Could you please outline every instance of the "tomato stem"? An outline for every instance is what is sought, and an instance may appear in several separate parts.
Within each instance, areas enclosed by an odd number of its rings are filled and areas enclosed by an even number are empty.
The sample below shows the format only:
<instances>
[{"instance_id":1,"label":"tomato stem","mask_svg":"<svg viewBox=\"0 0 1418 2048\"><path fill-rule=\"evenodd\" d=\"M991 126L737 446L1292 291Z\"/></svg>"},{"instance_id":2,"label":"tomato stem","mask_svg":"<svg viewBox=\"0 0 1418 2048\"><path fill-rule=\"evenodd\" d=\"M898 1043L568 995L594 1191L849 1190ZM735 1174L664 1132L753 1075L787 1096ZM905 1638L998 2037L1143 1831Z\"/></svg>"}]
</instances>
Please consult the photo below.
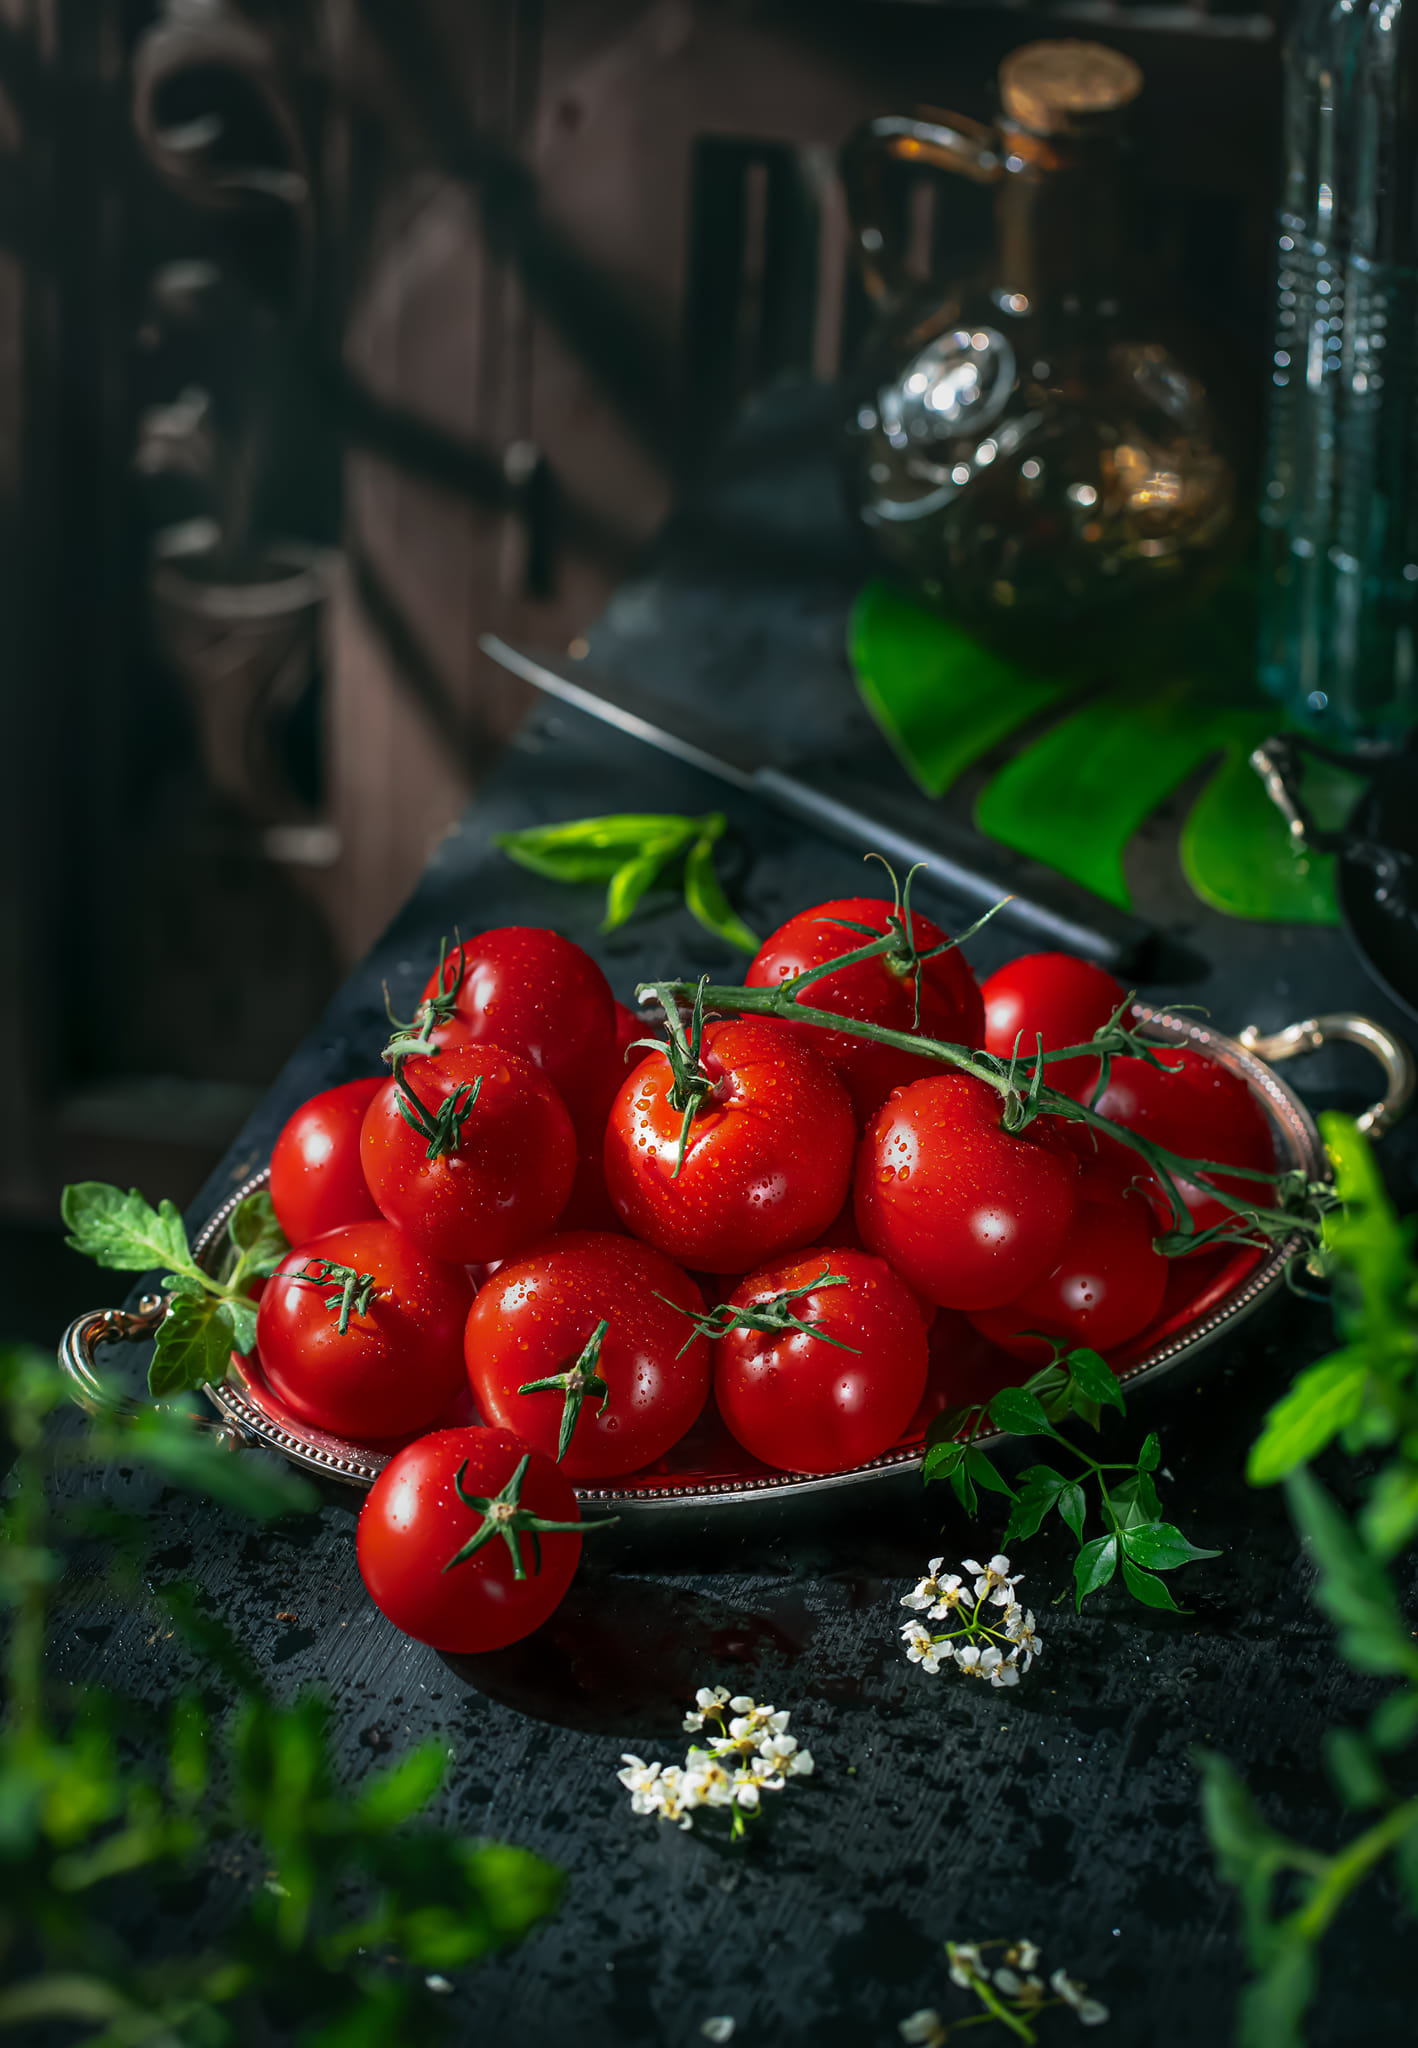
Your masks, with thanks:
<instances>
[{"instance_id":1,"label":"tomato stem","mask_svg":"<svg viewBox=\"0 0 1418 2048\"><path fill-rule=\"evenodd\" d=\"M809 1282L784 1291L758 1303L741 1307L725 1302L706 1313L688 1309L657 1292L655 1297L690 1320L694 1328L677 1355L682 1357L697 1333L713 1341L738 1328L773 1334L791 1331L806 1334L859 1356L859 1348L827 1333L819 1323L798 1317L789 1310L790 1303L820 1289L850 1285L847 1276L830 1272L830 1263L825 1263L821 1274Z\"/></svg>"},{"instance_id":2,"label":"tomato stem","mask_svg":"<svg viewBox=\"0 0 1418 2048\"><path fill-rule=\"evenodd\" d=\"M459 931L455 925L456 966L451 985L446 981L447 938L441 937L436 975L436 994L422 999L409 1023L402 1022L394 1015L387 982L383 986L386 1014L394 1032L380 1056L391 1064L410 1056L434 1057L440 1049L432 1043L432 1033L438 1025L447 1021L455 1014L458 996L466 973L466 960Z\"/></svg>"},{"instance_id":3,"label":"tomato stem","mask_svg":"<svg viewBox=\"0 0 1418 2048\"><path fill-rule=\"evenodd\" d=\"M359 1273L352 1267L321 1259L308 1259L302 1271L285 1276L290 1283L317 1286L333 1285L336 1290L325 1297L326 1310L338 1311L338 1334L347 1335L351 1315L366 1316L369 1312L376 1289L376 1276L371 1273Z\"/></svg>"},{"instance_id":4,"label":"tomato stem","mask_svg":"<svg viewBox=\"0 0 1418 2048\"><path fill-rule=\"evenodd\" d=\"M427 1142L426 1159L431 1162L444 1153L456 1151L461 1143L463 1126L479 1098L484 1076L478 1076L474 1082L461 1085L441 1102L436 1112L430 1111L405 1078L402 1059L397 1059L393 1076L397 1090L396 1105L407 1124Z\"/></svg>"},{"instance_id":5,"label":"tomato stem","mask_svg":"<svg viewBox=\"0 0 1418 2048\"><path fill-rule=\"evenodd\" d=\"M562 1522L547 1519L520 1505L520 1496L531 1453L525 1453L503 1488L493 1497L479 1497L467 1492L464 1482L468 1461L464 1459L455 1476L455 1490L462 1501L482 1517L482 1525L441 1569L446 1572L468 1560L486 1543L499 1536L506 1542L513 1562L514 1579L521 1582L527 1578L520 1539L524 1534L530 1538L533 1555L533 1575L540 1576L542 1562L539 1534L553 1532L579 1533L610 1526L620 1518L613 1517L590 1523L582 1521Z\"/></svg>"},{"instance_id":6,"label":"tomato stem","mask_svg":"<svg viewBox=\"0 0 1418 2048\"><path fill-rule=\"evenodd\" d=\"M562 1391L564 1398L556 1459L559 1464L569 1447L583 1403L589 1397L602 1403L601 1412L605 1413L610 1390L598 1371L599 1353L609 1327L608 1321L603 1318L599 1322L574 1364L564 1372L519 1385L518 1394L526 1395L536 1391Z\"/></svg>"}]
</instances>

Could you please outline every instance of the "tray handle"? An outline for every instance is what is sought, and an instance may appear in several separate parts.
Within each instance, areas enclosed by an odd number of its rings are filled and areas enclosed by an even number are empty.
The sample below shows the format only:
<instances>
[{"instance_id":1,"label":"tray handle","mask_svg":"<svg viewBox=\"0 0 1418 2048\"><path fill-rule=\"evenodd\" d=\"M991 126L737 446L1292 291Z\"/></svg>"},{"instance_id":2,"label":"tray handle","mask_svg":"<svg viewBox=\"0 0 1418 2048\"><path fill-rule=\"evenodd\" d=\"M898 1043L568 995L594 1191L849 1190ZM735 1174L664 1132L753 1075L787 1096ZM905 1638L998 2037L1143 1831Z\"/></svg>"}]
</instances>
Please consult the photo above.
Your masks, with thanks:
<instances>
[{"instance_id":1,"label":"tray handle","mask_svg":"<svg viewBox=\"0 0 1418 2048\"><path fill-rule=\"evenodd\" d=\"M1355 1012L1341 1011L1294 1023L1275 1033L1263 1034L1253 1025L1238 1033L1238 1044L1273 1065L1319 1049L1328 1042L1352 1043L1369 1052L1383 1069L1385 1084L1384 1095L1355 1118L1359 1129L1375 1140L1382 1138L1407 1111L1418 1084L1418 1064L1406 1043L1375 1021Z\"/></svg>"},{"instance_id":2,"label":"tray handle","mask_svg":"<svg viewBox=\"0 0 1418 2048\"><path fill-rule=\"evenodd\" d=\"M106 1393L96 1373L94 1354L98 1344L116 1341L140 1341L154 1335L166 1309L167 1297L158 1292L142 1295L134 1311L112 1308L82 1313L65 1330L58 1346L58 1362L69 1383L70 1397L89 1414L114 1411L114 1404ZM200 1431L222 1438L231 1449L239 1449L253 1440L233 1422L194 1413L190 1419ZM117 1404L119 1411L136 1408L138 1404L126 1399Z\"/></svg>"}]
</instances>

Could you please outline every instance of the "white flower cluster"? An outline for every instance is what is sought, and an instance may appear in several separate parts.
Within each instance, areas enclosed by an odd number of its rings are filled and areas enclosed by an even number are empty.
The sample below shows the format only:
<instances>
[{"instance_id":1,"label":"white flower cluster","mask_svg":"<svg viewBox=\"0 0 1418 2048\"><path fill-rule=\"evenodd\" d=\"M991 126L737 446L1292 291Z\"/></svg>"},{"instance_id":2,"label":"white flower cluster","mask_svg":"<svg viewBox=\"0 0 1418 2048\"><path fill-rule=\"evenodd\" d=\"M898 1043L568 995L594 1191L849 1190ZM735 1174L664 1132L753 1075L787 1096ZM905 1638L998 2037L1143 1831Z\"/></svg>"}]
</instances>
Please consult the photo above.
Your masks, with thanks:
<instances>
[{"instance_id":1,"label":"white flower cluster","mask_svg":"<svg viewBox=\"0 0 1418 2048\"><path fill-rule=\"evenodd\" d=\"M1002 1998L1016 2019L1028 2020L1050 2005L1071 2007L1081 2023L1091 2027L1108 2021L1108 2008L1086 1995L1086 1986L1056 1968L1046 1982L1038 1973L1040 1950L1031 1940L1014 1942L946 1943L950 1980L962 1989L974 1990L995 2018L1003 2017L998 2000ZM899 2036L913 2048L938 2048L947 2041L952 2028L934 2008L922 2008L898 2023ZM998 1965L988 1964L983 1953L986 1948L1004 1949ZM986 2017L978 2013L960 2024L976 2025Z\"/></svg>"},{"instance_id":2,"label":"white flower cluster","mask_svg":"<svg viewBox=\"0 0 1418 2048\"><path fill-rule=\"evenodd\" d=\"M626 1753L617 1776L630 1793L633 1812L668 1819L686 1830L692 1827L695 1808L731 1808L735 1835L742 1832L744 1814L759 1809L762 1793L782 1791L789 1777L811 1775L814 1759L787 1731L790 1714L742 1695L731 1696L726 1687L700 1688L682 1726L688 1734L712 1728L707 1747L690 1746L683 1767L650 1763Z\"/></svg>"},{"instance_id":3,"label":"white flower cluster","mask_svg":"<svg viewBox=\"0 0 1418 2048\"><path fill-rule=\"evenodd\" d=\"M941 1577L943 1557L930 1560L927 1575L899 1602L932 1620L953 1621L955 1626L935 1635L914 1617L901 1630L907 1658L933 1675L947 1663L998 1688L1013 1686L1042 1651L1032 1611L1021 1608L1013 1592L1022 1575L1009 1576L1009 1557L996 1553L985 1566L973 1559L963 1560L962 1571L973 1576L973 1595L958 1574Z\"/></svg>"}]
</instances>

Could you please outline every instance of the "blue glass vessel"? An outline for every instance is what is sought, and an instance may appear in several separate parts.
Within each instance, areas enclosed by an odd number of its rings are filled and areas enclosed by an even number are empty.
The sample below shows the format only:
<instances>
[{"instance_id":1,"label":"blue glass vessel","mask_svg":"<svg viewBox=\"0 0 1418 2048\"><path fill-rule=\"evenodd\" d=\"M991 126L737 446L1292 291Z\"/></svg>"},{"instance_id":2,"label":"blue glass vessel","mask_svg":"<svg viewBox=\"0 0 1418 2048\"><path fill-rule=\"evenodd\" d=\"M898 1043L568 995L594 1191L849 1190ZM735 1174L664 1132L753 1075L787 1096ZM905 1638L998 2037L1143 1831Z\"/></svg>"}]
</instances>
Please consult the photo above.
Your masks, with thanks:
<instances>
[{"instance_id":1,"label":"blue glass vessel","mask_svg":"<svg viewBox=\"0 0 1418 2048\"><path fill-rule=\"evenodd\" d=\"M1269 441L1262 491L1261 682L1298 723L1340 742L1396 738L1418 717L1414 638L1418 609L1418 390L1415 382L1418 263L1418 0L1303 0L1288 40L1285 62L1284 181L1280 213Z\"/></svg>"}]
</instances>

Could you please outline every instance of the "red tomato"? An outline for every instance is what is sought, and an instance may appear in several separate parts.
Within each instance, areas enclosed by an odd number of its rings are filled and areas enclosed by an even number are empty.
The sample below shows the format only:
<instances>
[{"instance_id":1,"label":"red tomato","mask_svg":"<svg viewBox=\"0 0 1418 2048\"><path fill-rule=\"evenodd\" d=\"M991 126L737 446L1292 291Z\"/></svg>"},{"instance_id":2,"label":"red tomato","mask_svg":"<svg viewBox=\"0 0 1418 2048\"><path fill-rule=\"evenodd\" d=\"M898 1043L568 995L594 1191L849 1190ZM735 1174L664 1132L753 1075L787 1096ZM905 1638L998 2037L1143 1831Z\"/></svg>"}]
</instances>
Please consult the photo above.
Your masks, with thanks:
<instances>
[{"instance_id":1,"label":"red tomato","mask_svg":"<svg viewBox=\"0 0 1418 2048\"><path fill-rule=\"evenodd\" d=\"M560 1388L519 1393L528 1383L569 1373L602 1321L607 1325L593 1369L609 1392L585 1394L560 1468L574 1478L603 1478L637 1470L658 1458L685 1434L702 1410L711 1379L708 1346L689 1318L703 1308L702 1294L683 1271L655 1249L621 1235L580 1230L548 1239L530 1255L502 1266L480 1291L467 1320L465 1346L468 1375L479 1410L491 1423L515 1430L526 1442L556 1458L567 1395Z\"/></svg>"},{"instance_id":2,"label":"red tomato","mask_svg":"<svg viewBox=\"0 0 1418 2048\"><path fill-rule=\"evenodd\" d=\"M819 1245L832 1249L845 1249L861 1252L866 1251L856 1219L854 1206L850 1198L835 1220L819 1236ZM909 1290L928 1332L940 1312L936 1304L914 1290Z\"/></svg>"},{"instance_id":3,"label":"red tomato","mask_svg":"<svg viewBox=\"0 0 1418 2048\"><path fill-rule=\"evenodd\" d=\"M1055 1265L1076 1206L1079 1162L1051 1119L1038 1118L1021 1134L1010 1134L1001 1125L1001 1098L989 1084L959 1073L922 1080L894 1093L869 1126L858 1153L855 1183L856 1216L864 1242L917 1290L944 1307L972 1309L1001 1306Z\"/></svg>"},{"instance_id":4,"label":"red tomato","mask_svg":"<svg viewBox=\"0 0 1418 2048\"><path fill-rule=\"evenodd\" d=\"M364 1442L426 1429L445 1416L463 1390L462 1332L473 1293L463 1271L427 1258L394 1225L382 1220L345 1226L310 1240L288 1254L264 1288L257 1314L257 1352L264 1375L277 1399L303 1421ZM322 1262L358 1278L372 1276L372 1292L363 1307L356 1296L344 1333L339 1328L340 1311L326 1303L343 1292L343 1277L322 1272Z\"/></svg>"},{"instance_id":5,"label":"red tomato","mask_svg":"<svg viewBox=\"0 0 1418 2048\"><path fill-rule=\"evenodd\" d=\"M941 1310L930 1331L928 1341L929 1353L926 1392L909 1426L908 1441L923 1438L930 1423L944 1410L985 1404L1003 1387L1021 1384L1032 1369L1009 1357L983 1336L973 1320L958 1312Z\"/></svg>"},{"instance_id":6,"label":"red tomato","mask_svg":"<svg viewBox=\"0 0 1418 2048\"><path fill-rule=\"evenodd\" d=\"M554 932L537 928L505 927L483 933L449 954L442 969L442 987L452 987L461 957L463 972L455 1009L479 1043L494 1045L528 1060L543 1071L574 1115L580 1110L584 1089L597 1085L615 1047L617 1026L615 1001L601 969L581 948ZM433 974L423 992L425 1001L439 992L439 974Z\"/></svg>"},{"instance_id":7,"label":"red tomato","mask_svg":"<svg viewBox=\"0 0 1418 2048\"><path fill-rule=\"evenodd\" d=\"M360 1140L365 1177L381 1212L432 1257L459 1264L481 1263L513 1256L552 1230L569 1198L576 1170L577 1145L570 1117L552 1084L529 1062L486 1043L402 1063L402 1075L385 1083L367 1110ZM441 1120L453 1142L430 1158L432 1128ZM425 1123L417 1129L404 1110L417 1118L409 1093L421 1104Z\"/></svg>"},{"instance_id":8,"label":"red tomato","mask_svg":"<svg viewBox=\"0 0 1418 2048\"><path fill-rule=\"evenodd\" d=\"M673 1077L667 1056L651 1053L621 1089L606 1129L605 1170L610 1197L630 1231L687 1267L708 1272L742 1272L813 1239L843 1205L850 1175L855 1129L847 1093L827 1062L801 1044L787 1027L763 1019L713 1022L704 1030L702 1060L714 1086L692 1123L681 1170L675 1178L683 1115L670 1102Z\"/></svg>"},{"instance_id":9,"label":"red tomato","mask_svg":"<svg viewBox=\"0 0 1418 2048\"><path fill-rule=\"evenodd\" d=\"M486 1512L468 1504L462 1493L494 1503L552 1524L579 1524L579 1510L571 1484L552 1462L504 1430L464 1427L428 1434L399 1452L379 1475L360 1512L356 1556L364 1585L379 1610L403 1632L445 1653L472 1654L504 1647L537 1629L563 1598L580 1558L581 1536L574 1530L533 1532L522 1519L510 1522L525 1576L518 1580L509 1542L496 1532L461 1563L449 1563L488 1523ZM520 1485L515 1477L525 1458Z\"/></svg>"},{"instance_id":10,"label":"red tomato","mask_svg":"<svg viewBox=\"0 0 1418 2048\"><path fill-rule=\"evenodd\" d=\"M1097 1105L1100 1112L1179 1155L1271 1173L1275 1170L1275 1149L1268 1121L1245 1082L1193 1047L1159 1047L1160 1056L1176 1073L1164 1072L1139 1059L1126 1057L1113 1060L1109 1087ZM1224 1221L1233 1213L1197 1184L1179 1182L1180 1191L1198 1230ZM1261 1206L1271 1206L1274 1190L1267 1182L1217 1175L1217 1186Z\"/></svg>"},{"instance_id":11,"label":"red tomato","mask_svg":"<svg viewBox=\"0 0 1418 2048\"><path fill-rule=\"evenodd\" d=\"M746 986L768 988L870 941L868 937L832 920L847 920L884 935L893 905L871 897L830 901L793 917L768 939L747 971ZM940 1062L818 1027L792 1025L793 1029L833 1064L848 1088L860 1126L885 1100L892 1089L940 1071ZM824 977L799 996L802 1003L903 1032L914 1030L916 974L897 971L887 954ZM974 1047L984 1044L983 1002L972 971L957 948L931 959L920 970L920 1034ZM912 929L917 949L926 950L948 936L928 918L912 912Z\"/></svg>"},{"instance_id":12,"label":"red tomato","mask_svg":"<svg viewBox=\"0 0 1418 2048\"><path fill-rule=\"evenodd\" d=\"M315 1095L298 1108L284 1126L272 1151L269 1192L282 1230L293 1245L347 1223L377 1219L380 1213L364 1180L359 1151L360 1130L366 1107L383 1083L383 1076L357 1079Z\"/></svg>"},{"instance_id":13,"label":"red tomato","mask_svg":"<svg viewBox=\"0 0 1418 2048\"><path fill-rule=\"evenodd\" d=\"M792 1292L779 1311L819 1330L733 1328L715 1341L714 1388L719 1413L737 1441L760 1461L787 1471L828 1472L863 1464L880 1455L898 1438L922 1398L927 1370L926 1330L910 1291L884 1261L859 1251L814 1249L764 1267L744 1281L729 1300L732 1308L758 1308ZM813 1285L825 1273L846 1279L846 1286Z\"/></svg>"},{"instance_id":14,"label":"red tomato","mask_svg":"<svg viewBox=\"0 0 1418 2048\"><path fill-rule=\"evenodd\" d=\"M1127 991L1098 965L1065 953L1041 953L1020 957L998 970L984 983L985 1047L999 1058L1010 1058L1018 1035L1021 1057L1036 1051L1036 1035L1042 1035L1045 1052L1090 1040L1126 999ZM1098 1079L1100 1061L1082 1058L1047 1065L1045 1083L1079 1099L1087 1099Z\"/></svg>"},{"instance_id":15,"label":"red tomato","mask_svg":"<svg viewBox=\"0 0 1418 2048\"><path fill-rule=\"evenodd\" d=\"M1026 1331L1106 1352L1142 1330L1156 1315L1167 1285L1170 1262L1152 1247L1156 1221L1142 1192L1087 1200L1087 1183L1055 1268L1006 1306L972 1314L974 1326L1012 1356L1038 1365L1049 1362L1053 1346Z\"/></svg>"}]
</instances>

